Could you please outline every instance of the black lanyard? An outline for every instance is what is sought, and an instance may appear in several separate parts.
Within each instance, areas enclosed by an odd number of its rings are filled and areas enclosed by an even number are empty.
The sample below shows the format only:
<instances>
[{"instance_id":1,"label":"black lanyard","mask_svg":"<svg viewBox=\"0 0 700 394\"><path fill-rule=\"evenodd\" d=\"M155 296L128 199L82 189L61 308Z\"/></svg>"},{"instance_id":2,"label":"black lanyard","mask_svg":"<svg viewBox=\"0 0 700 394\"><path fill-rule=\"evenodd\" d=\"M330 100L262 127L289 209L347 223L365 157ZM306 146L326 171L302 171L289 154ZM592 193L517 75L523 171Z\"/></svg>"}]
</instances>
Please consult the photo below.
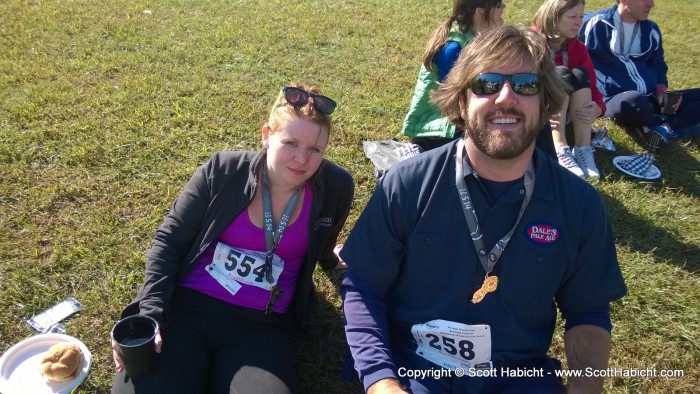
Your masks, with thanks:
<instances>
[{"instance_id":1,"label":"black lanyard","mask_svg":"<svg viewBox=\"0 0 700 394\"><path fill-rule=\"evenodd\" d=\"M620 55L625 55L624 48L625 44L625 40L624 35L625 27L620 14L618 12L620 23L620 34L619 32L620 40ZM634 26L629 49L627 55L629 54L634 44L634 41L639 31L639 21L636 21Z\"/></svg>"},{"instance_id":2,"label":"black lanyard","mask_svg":"<svg viewBox=\"0 0 700 394\"><path fill-rule=\"evenodd\" d=\"M465 181L465 177L472 174L476 177L478 176L469 164L465 154L464 140L460 140L457 145L456 176L456 184L464 215L470 231L472 239L482 266L486 272L487 277L492 271L509 242L528 205L533 192L533 188L535 179L534 167L531 160L524 175L524 181L525 195L518 216L514 225L509 232L498 241L488 254L486 244L481 229L479 225L475 208L473 204Z\"/></svg>"},{"instance_id":3,"label":"black lanyard","mask_svg":"<svg viewBox=\"0 0 700 394\"><path fill-rule=\"evenodd\" d=\"M272 212L272 202L269 176L267 170L267 164L263 162L262 171L262 195L263 217L263 226L265 234L266 251L265 262L265 271L267 282L271 285L274 281L272 270L272 263L275 249L281 240L299 198L301 191L299 187L289 199L286 205L276 230L275 227ZM266 308L266 313L272 311L274 304L281 295L281 289L276 284L271 290L271 296Z\"/></svg>"}]
</instances>

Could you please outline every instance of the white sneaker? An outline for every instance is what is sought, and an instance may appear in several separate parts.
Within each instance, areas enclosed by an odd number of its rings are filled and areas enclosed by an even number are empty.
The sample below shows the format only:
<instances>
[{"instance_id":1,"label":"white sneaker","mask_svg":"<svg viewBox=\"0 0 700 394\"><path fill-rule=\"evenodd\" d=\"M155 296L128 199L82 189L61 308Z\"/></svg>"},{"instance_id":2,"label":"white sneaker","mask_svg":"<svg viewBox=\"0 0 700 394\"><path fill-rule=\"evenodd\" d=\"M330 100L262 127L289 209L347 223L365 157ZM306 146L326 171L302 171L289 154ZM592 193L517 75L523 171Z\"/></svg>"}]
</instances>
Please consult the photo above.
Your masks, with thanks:
<instances>
[{"instance_id":1,"label":"white sneaker","mask_svg":"<svg viewBox=\"0 0 700 394\"><path fill-rule=\"evenodd\" d=\"M600 179L600 172L595 163L594 158L594 149L592 146L588 146L580 147L576 146L573 150L573 154L576 161L581 169L585 172L587 177L597 180Z\"/></svg>"},{"instance_id":2,"label":"white sneaker","mask_svg":"<svg viewBox=\"0 0 700 394\"><path fill-rule=\"evenodd\" d=\"M583 171L577 162L570 149L568 146L565 146L557 149L557 158L560 165L569 170L569 171L582 178L585 176Z\"/></svg>"}]
</instances>

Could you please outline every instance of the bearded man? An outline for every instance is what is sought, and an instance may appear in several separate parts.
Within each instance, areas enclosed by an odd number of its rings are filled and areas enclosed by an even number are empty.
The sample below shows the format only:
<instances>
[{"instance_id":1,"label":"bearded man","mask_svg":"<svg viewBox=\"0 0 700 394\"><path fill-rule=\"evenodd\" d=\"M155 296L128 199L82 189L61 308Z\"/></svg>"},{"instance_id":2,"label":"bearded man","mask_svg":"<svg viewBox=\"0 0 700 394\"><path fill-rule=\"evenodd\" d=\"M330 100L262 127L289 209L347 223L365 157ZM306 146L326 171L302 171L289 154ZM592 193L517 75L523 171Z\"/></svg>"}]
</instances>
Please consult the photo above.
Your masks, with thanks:
<instances>
[{"instance_id":1,"label":"bearded man","mask_svg":"<svg viewBox=\"0 0 700 394\"><path fill-rule=\"evenodd\" d=\"M626 289L617 259L613 235L601 197L593 187L547 157L534 143L537 133L547 119L557 112L565 93L540 36L524 27L502 26L476 36L463 52L432 100L452 123L465 129L464 138L397 164L382 178L339 255L350 266L342 283L346 335L356 369L367 393L474 393L479 392L562 393L566 388L556 373L562 364L548 356L559 308L565 320L565 345L569 369L602 370L607 367L611 341L610 302L625 296ZM603 379L586 376L567 380L569 392L601 392Z\"/></svg>"}]
</instances>

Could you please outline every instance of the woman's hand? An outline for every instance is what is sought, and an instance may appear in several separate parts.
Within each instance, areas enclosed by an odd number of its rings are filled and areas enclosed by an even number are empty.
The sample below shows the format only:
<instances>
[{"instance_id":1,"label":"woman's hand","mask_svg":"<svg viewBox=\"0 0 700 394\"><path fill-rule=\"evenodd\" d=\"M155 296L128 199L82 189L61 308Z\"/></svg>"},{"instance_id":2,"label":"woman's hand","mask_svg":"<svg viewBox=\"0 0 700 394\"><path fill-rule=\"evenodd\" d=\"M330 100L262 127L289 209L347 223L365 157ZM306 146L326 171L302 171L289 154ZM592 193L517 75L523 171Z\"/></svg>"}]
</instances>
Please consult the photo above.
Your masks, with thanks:
<instances>
[{"instance_id":1,"label":"woman's hand","mask_svg":"<svg viewBox=\"0 0 700 394\"><path fill-rule=\"evenodd\" d=\"M123 372L125 368L124 363L119 350L118 344L112 339L111 343L112 349L113 360L114 360L117 372L119 373ZM160 353L162 346L162 338L158 330L155 337L155 349L156 353Z\"/></svg>"},{"instance_id":2,"label":"woman's hand","mask_svg":"<svg viewBox=\"0 0 700 394\"><path fill-rule=\"evenodd\" d=\"M334 267L337 269L347 269L348 265L343 261L339 254L342 249L344 245L345 244L337 244L333 250L336 255L337 256L339 261L338 264Z\"/></svg>"},{"instance_id":3,"label":"woman's hand","mask_svg":"<svg viewBox=\"0 0 700 394\"><path fill-rule=\"evenodd\" d=\"M589 102L576 109L574 112L574 116L581 122L588 123L592 123L596 119L602 115L602 110L595 101L589 101Z\"/></svg>"}]
</instances>

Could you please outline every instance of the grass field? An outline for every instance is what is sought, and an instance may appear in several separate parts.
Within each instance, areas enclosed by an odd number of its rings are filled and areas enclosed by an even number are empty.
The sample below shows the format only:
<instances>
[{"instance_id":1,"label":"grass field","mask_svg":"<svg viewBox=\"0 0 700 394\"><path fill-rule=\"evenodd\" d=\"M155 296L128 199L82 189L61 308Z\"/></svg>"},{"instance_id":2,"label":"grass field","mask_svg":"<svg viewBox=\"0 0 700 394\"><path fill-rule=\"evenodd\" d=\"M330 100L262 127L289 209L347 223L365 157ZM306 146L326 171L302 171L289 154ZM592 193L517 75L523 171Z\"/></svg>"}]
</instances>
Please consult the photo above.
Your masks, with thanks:
<instances>
[{"instance_id":1,"label":"grass field","mask_svg":"<svg viewBox=\"0 0 700 394\"><path fill-rule=\"evenodd\" d=\"M410 100L422 50L430 33L450 11L450 1L380 0L216 0L151 2L135 0L0 0L0 317L0 352L34 333L23 320L71 295L84 304L82 313L64 322L69 334L82 340L93 354L92 372L76 392L108 393L114 372L109 343L109 330L142 281L146 253L155 230L192 172L215 150L259 148L261 126L279 87L293 81L314 84L339 103L328 157L349 169L357 182L354 208L343 236L348 233L376 184L371 165L363 156L360 139L385 139L397 136ZM642 182L622 176L610 163L615 155L643 151L619 127L602 119L596 126L609 128L618 150L596 154L604 179L594 184L605 200L617 238L617 251L630 294L612 306L614 328L611 367L627 369L683 370L684 377L607 378L604 391L612 393L700 393L700 149L689 143L671 143L657 158L664 177L659 182ZM316 317L298 348L300 377L304 393L358 393L358 385L340 381L340 371L346 351L337 286L343 273L317 271L315 276L320 302ZM700 87L700 29L698 0L669 0L658 3L651 16L663 30L671 89ZM540 1L507 0L506 21L529 24ZM551 353L563 358L562 332L557 333ZM611 5L613 0L589 0L588 10Z\"/></svg>"}]
</instances>

